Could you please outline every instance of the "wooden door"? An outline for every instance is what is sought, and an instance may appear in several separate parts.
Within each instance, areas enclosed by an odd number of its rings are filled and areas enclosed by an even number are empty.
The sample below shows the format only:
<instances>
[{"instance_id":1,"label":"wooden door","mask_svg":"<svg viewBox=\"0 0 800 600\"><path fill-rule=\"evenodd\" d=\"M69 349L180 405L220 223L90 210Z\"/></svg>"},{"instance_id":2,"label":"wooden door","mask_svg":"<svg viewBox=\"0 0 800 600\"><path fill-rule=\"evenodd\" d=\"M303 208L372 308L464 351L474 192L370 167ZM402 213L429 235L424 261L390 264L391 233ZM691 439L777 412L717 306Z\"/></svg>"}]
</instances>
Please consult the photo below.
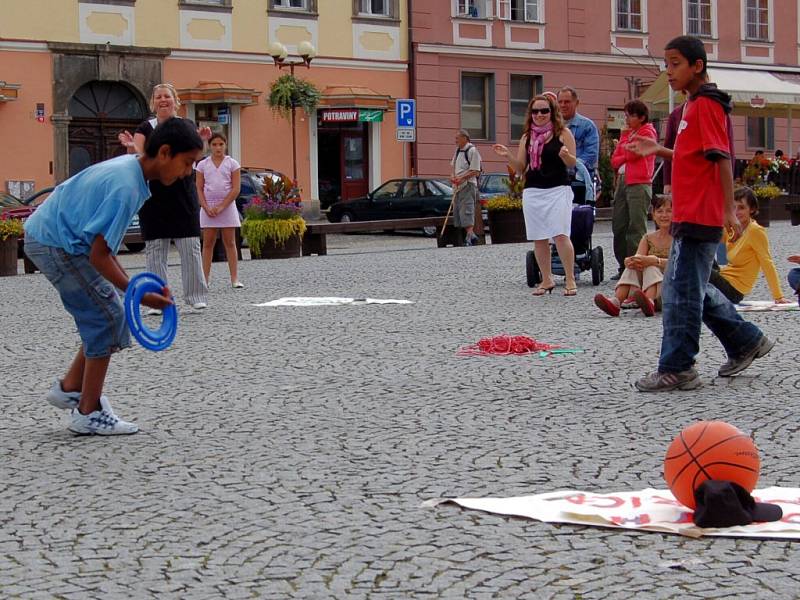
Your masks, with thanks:
<instances>
[{"instance_id":1,"label":"wooden door","mask_svg":"<svg viewBox=\"0 0 800 600\"><path fill-rule=\"evenodd\" d=\"M351 131L343 130L341 135L342 149L341 153L342 191L342 199L349 199L364 196L369 192L369 157L366 132L364 126L360 131Z\"/></svg>"}]
</instances>

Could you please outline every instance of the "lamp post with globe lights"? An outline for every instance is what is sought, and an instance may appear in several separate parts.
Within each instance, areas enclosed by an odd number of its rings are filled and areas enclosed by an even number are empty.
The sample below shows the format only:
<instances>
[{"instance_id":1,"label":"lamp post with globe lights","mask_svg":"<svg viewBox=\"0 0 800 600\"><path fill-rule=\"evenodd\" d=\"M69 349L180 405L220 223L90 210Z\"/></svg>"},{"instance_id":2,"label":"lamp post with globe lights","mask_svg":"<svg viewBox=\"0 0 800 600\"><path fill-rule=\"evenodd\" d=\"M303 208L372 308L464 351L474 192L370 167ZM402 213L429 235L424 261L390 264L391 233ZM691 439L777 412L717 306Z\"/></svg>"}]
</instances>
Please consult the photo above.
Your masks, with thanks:
<instances>
[{"instance_id":1,"label":"lamp post with globe lights","mask_svg":"<svg viewBox=\"0 0 800 600\"><path fill-rule=\"evenodd\" d=\"M279 69L288 68L293 78L295 67L303 65L309 69L312 60L316 55L316 49L309 41L303 41L298 44L297 49L300 60L290 60L288 50L285 45L275 40L269 47L269 52L274 61L274 65ZM293 177L295 185L297 185L296 135L295 113L297 105L296 99L292 98L291 105L292 150L293 164Z\"/></svg>"}]
</instances>

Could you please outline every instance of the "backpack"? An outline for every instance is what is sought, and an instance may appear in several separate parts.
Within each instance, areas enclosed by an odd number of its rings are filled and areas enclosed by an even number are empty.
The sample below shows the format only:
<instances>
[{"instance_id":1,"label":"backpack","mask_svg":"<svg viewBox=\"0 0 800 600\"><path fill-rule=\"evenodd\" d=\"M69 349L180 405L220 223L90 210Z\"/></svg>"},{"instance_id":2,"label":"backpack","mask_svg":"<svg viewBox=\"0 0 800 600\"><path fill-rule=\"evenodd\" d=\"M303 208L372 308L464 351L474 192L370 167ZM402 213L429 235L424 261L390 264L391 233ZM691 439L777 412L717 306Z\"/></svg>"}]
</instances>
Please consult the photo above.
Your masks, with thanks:
<instances>
[{"instance_id":1,"label":"backpack","mask_svg":"<svg viewBox=\"0 0 800 600\"><path fill-rule=\"evenodd\" d=\"M455 155L453 159L454 168L457 162L459 154L463 152L468 165L470 164L470 160L471 156L469 152L475 148L473 144L469 143L464 149L457 148ZM481 161L481 166L479 170L478 178L483 172L483 165Z\"/></svg>"}]
</instances>

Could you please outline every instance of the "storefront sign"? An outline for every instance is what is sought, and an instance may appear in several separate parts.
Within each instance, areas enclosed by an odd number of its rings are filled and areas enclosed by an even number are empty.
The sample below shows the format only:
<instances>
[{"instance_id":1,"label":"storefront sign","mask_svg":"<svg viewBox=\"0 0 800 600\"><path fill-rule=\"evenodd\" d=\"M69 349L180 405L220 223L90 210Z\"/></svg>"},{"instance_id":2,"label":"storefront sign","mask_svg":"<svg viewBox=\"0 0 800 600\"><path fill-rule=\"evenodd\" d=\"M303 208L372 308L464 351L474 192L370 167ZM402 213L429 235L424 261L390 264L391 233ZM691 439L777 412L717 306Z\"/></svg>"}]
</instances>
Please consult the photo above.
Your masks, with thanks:
<instances>
[{"instance_id":1,"label":"storefront sign","mask_svg":"<svg viewBox=\"0 0 800 600\"><path fill-rule=\"evenodd\" d=\"M44 103L37 103L35 112L36 120L40 123L45 123L45 107Z\"/></svg>"},{"instance_id":2,"label":"storefront sign","mask_svg":"<svg viewBox=\"0 0 800 600\"><path fill-rule=\"evenodd\" d=\"M359 109L359 122L383 122L383 111L375 109Z\"/></svg>"},{"instance_id":3,"label":"storefront sign","mask_svg":"<svg viewBox=\"0 0 800 600\"><path fill-rule=\"evenodd\" d=\"M358 109L347 109L345 110L326 110L322 112L322 122L354 122L359 120L359 113Z\"/></svg>"},{"instance_id":4,"label":"storefront sign","mask_svg":"<svg viewBox=\"0 0 800 600\"><path fill-rule=\"evenodd\" d=\"M323 123L340 122L383 122L383 111L376 109L339 109L337 110L325 110L321 112L321 119Z\"/></svg>"}]
</instances>

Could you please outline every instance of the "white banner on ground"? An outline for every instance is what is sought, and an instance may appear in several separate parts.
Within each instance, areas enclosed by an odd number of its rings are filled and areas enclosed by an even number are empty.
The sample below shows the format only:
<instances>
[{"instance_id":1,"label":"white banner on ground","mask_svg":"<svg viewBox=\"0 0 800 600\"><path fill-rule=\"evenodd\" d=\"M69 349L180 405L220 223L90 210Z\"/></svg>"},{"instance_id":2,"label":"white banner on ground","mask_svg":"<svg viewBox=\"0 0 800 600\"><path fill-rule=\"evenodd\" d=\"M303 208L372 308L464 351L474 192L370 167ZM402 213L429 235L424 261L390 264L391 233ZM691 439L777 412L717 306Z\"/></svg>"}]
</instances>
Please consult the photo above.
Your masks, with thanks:
<instances>
[{"instance_id":1,"label":"white banner on ground","mask_svg":"<svg viewBox=\"0 0 800 600\"><path fill-rule=\"evenodd\" d=\"M413 301L390 299L356 298L332 297L285 297L280 299L253 305L259 307L292 306L330 306L360 304L409 304Z\"/></svg>"},{"instance_id":2,"label":"white banner on ground","mask_svg":"<svg viewBox=\"0 0 800 600\"><path fill-rule=\"evenodd\" d=\"M800 311L800 305L794 301L789 304L777 304L772 301L743 301L740 303L735 305L737 311L742 312L780 311Z\"/></svg>"},{"instance_id":3,"label":"white banner on ground","mask_svg":"<svg viewBox=\"0 0 800 600\"><path fill-rule=\"evenodd\" d=\"M545 522L630 529L678 534L690 537L714 536L800 539L800 488L771 487L755 490L752 494L757 501L777 504L782 507L783 517L780 521L723 528L700 528L694 525L692 510L680 504L668 490L645 489L640 491L611 493L595 493L572 490L565 490L529 496L504 498L464 498L429 500L423 504L429 507L451 502L465 508L512 516L525 517Z\"/></svg>"}]
</instances>

